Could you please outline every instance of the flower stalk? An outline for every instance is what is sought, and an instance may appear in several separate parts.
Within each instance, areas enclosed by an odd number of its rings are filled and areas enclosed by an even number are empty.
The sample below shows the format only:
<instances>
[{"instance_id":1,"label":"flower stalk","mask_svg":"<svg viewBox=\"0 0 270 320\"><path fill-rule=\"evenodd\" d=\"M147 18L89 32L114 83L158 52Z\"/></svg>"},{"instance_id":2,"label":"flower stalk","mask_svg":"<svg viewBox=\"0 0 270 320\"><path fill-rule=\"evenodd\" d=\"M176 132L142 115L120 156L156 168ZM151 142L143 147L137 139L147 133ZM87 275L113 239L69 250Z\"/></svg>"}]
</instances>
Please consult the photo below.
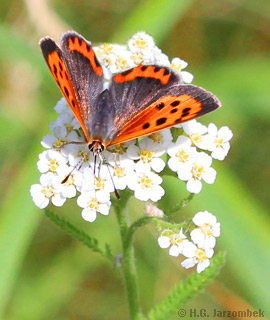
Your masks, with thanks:
<instances>
[{"instance_id":1,"label":"flower stalk","mask_svg":"<svg viewBox=\"0 0 270 320\"><path fill-rule=\"evenodd\" d=\"M129 231L130 225L127 204L130 195L126 193L121 193L121 200L114 202L114 206L119 226L120 233L122 244L122 267L125 280L126 289L130 312L130 319L133 320L139 319L140 315L140 308L138 288L137 281L136 267L135 262L134 249L130 242L127 243L126 238Z\"/></svg>"}]
</instances>

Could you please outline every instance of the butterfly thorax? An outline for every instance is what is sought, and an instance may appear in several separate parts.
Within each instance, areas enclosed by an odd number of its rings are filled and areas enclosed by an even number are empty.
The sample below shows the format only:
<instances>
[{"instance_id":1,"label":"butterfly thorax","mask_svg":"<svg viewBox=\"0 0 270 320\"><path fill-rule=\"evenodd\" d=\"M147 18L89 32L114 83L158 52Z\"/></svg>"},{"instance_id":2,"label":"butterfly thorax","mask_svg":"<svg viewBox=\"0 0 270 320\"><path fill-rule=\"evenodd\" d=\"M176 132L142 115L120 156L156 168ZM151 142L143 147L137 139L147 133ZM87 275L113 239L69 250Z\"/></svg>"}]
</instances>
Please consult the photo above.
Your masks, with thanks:
<instances>
[{"instance_id":1,"label":"butterfly thorax","mask_svg":"<svg viewBox=\"0 0 270 320\"><path fill-rule=\"evenodd\" d=\"M97 99L89 109L91 109L89 122L87 126L88 132L90 138L91 144L99 145L106 148L110 141L109 136L111 131L112 123L114 115L114 108L109 98L108 90L104 90L97 98Z\"/></svg>"}]
</instances>

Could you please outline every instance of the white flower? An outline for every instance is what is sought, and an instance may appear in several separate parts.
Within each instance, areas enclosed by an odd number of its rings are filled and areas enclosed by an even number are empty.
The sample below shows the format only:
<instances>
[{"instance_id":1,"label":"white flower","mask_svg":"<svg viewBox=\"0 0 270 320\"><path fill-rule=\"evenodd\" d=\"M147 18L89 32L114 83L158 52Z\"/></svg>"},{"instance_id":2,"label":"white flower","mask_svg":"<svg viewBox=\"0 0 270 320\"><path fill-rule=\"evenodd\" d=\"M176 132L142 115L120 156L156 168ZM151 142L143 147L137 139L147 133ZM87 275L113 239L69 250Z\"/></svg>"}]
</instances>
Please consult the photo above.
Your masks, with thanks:
<instances>
[{"instance_id":1,"label":"white flower","mask_svg":"<svg viewBox=\"0 0 270 320\"><path fill-rule=\"evenodd\" d=\"M208 149L210 145L209 138L206 134L207 132L207 127L198 122L195 119L182 124L184 125L182 125L184 131L189 137L194 145L201 149L205 150L209 150Z\"/></svg>"},{"instance_id":2,"label":"white flower","mask_svg":"<svg viewBox=\"0 0 270 320\"><path fill-rule=\"evenodd\" d=\"M136 66L131 56L132 56L131 52L127 51L123 51L125 52L118 53L115 57L114 63L111 67L110 69L112 73L117 73L122 72L126 70L130 69Z\"/></svg>"},{"instance_id":3,"label":"white flower","mask_svg":"<svg viewBox=\"0 0 270 320\"><path fill-rule=\"evenodd\" d=\"M187 181L187 186L186 184L187 189L190 193L194 193L196 194L200 192L202 188L202 184L201 180L203 180L207 183L210 184L214 183L216 177L216 173L215 169L211 168L212 160L210 156L203 152L199 152L194 162L189 164L184 169L180 169L177 173L180 180Z\"/></svg>"},{"instance_id":4,"label":"white flower","mask_svg":"<svg viewBox=\"0 0 270 320\"><path fill-rule=\"evenodd\" d=\"M82 173L77 170L68 166L65 166L59 173L60 178L61 176L61 181L68 177L68 178L63 184L62 182L62 187L61 192L64 197L68 198L72 198L76 196L77 190L81 190L82 181L83 177L82 178Z\"/></svg>"},{"instance_id":5,"label":"white flower","mask_svg":"<svg viewBox=\"0 0 270 320\"><path fill-rule=\"evenodd\" d=\"M37 163L38 170L42 173L45 173L49 171L53 173L57 173L61 167L66 165L67 161L67 159L60 153L56 151L52 150L45 150L47 151L43 151L39 156L39 160L40 159Z\"/></svg>"},{"instance_id":6,"label":"white flower","mask_svg":"<svg viewBox=\"0 0 270 320\"><path fill-rule=\"evenodd\" d=\"M81 171L86 168L93 164L91 157L91 153L88 148L86 144L80 145L74 144L70 144L66 146L66 151L68 154L68 160L71 167L74 167L78 165Z\"/></svg>"},{"instance_id":7,"label":"white flower","mask_svg":"<svg viewBox=\"0 0 270 320\"><path fill-rule=\"evenodd\" d=\"M44 136L41 142L41 143L44 148L51 149L56 149L60 148L61 152L65 155L64 150L65 147L66 149L66 144L70 142L76 142L80 141L78 136L76 132L74 131L68 133L67 128L58 126L54 128L54 135L48 134Z\"/></svg>"},{"instance_id":8,"label":"white flower","mask_svg":"<svg viewBox=\"0 0 270 320\"><path fill-rule=\"evenodd\" d=\"M153 38L149 35L144 32L139 32L136 34L129 40L128 45L130 51L135 53L138 52L143 52L151 51L154 46L155 46Z\"/></svg>"},{"instance_id":9,"label":"white flower","mask_svg":"<svg viewBox=\"0 0 270 320\"><path fill-rule=\"evenodd\" d=\"M169 159L168 164L169 168L173 171L176 172L180 170L182 172L189 170L191 165L194 161L196 157L197 153L196 149L195 147L191 147L191 143L192 144L190 139L186 137L181 135L177 139L175 143L170 143L168 146L168 151L167 151L171 158Z\"/></svg>"},{"instance_id":10,"label":"white flower","mask_svg":"<svg viewBox=\"0 0 270 320\"><path fill-rule=\"evenodd\" d=\"M123 190L126 188L130 173L134 173L135 164L133 160L129 159L126 157L119 154L113 154L109 156L107 161L112 165L112 169L110 166L109 169L111 172L114 184L116 188L116 189ZM115 158L116 155L116 160Z\"/></svg>"},{"instance_id":11,"label":"white flower","mask_svg":"<svg viewBox=\"0 0 270 320\"><path fill-rule=\"evenodd\" d=\"M160 149L166 149L169 143L172 142L173 138L170 129L167 129L153 133L146 138L148 138L152 140L156 143L160 145Z\"/></svg>"},{"instance_id":12,"label":"white flower","mask_svg":"<svg viewBox=\"0 0 270 320\"><path fill-rule=\"evenodd\" d=\"M212 151L211 155L214 159L223 160L224 160L227 155L230 148L230 143L228 142L232 139L233 135L232 131L226 126L223 127L218 130L215 124L211 123L210 123L208 127L208 135L210 143L210 145L208 148L209 151Z\"/></svg>"},{"instance_id":13,"label":"white flower","mask_svg":"<svg viewBox=\"0 0 270 320\"><path fill-rule=\"evenodd\" d=\"M146 173L139 172L135 172L130 174L129 177L127 184L129 189L134 190L134 196L138 199L142 201L152 200L152 201L156 202L161 199L165 192L163 188L159 185L162 183L162 178L156 174L150 171Z\"/></svg>"},{"instance_id":14,"label":"white flower","mask_svg":"<svg viewBox=\"0 0 270 320\"><path fill-rule=\"evenodd\" d=\"M95 190L95 195L98 201L102 202L106 202L109 201L110 197L110 192L114 192L114 187L112 182L112 178L109 173L108 170L107 166L102 165L100 169L97 166L96 170L97 170L95 177L94 175L93 168L90 167L84 170L83 173L82 187L81 188L82 192Z\"/></svg>"},{"instance_id":15,"label":"white flower","mask_svg":"<svg viewBox=\"0 0 270 320\"><path fill-rule=\"evenodd\" d=\"M78 121L74 116L73 114L70 114L70 112L63 112L63 113L59 115L56 121L57 126L64 127L65 127L68 133L72 132L73 130L81 128L80 127L80 125ZM52 129L51 131L53 131Z\"/></svg>"},{"instance_id":16,"label":"white flower","mask_svg":"<svg viewBox=\"0 0 270 320\"><path fill-rule=\"evenodd\" d=\"M178 58L173 58L171 64L171 68L180 74L182 78L185 83L191 83L193 80L193 75L189 72L185 71L181 71L188 66L188 63L186 61L182 60L181 59L177 57Z\"/></svg>"},{"instance_id":17,"label":"white flower","mask_svg":"<svg viewBox=\"0 0 270 320\"><path fill-rule=\"evenodd\" d=\"M42 209L48 206L50 198L55 207L56 206L62 206L66 200L66 199L61 193L61 179L60 177L53 174L53 173L49 172L49 173L41 175L40 180L40 184L35 184L31 186L30 191L32 197L35 204L41 209Z\"/></svg>"},{"instance_id":18,"label":"white flower","mask_svg":"<svg viewBox=\"0 0 270 320\"><path fill-rule=\"evenodd\" d=\"M60 114L64 112L67 112L73 115L72 111L67 102L65 98L63 96L57 103L55 107L54 108L55 111Z\"/></svg>"},{"instance_id":19,"label":"white flower","mask_svg":"<svg viewBox=\"0 0 270 320\"><path fill-rule=\"evenodd\" d=\"M165 152L161 145L148 138L143 138L139 143L139 147L135 146L137 145L132 145L128 147L127 152L127 156L131 159L135 160L139 159L139 161L135 164L136 170L143 172L145 172L150 171L151 167L154 171L159 172L160 172L164 169L165 165L165 162L160 158L159 157L163 155Z\"/></svg>"},{"instance_id":20,"label":"white flower","mask_svg":"<svg viewBox=\"0 0 270 320\"><path fill-rule=\"evenodd\" d=\"M83 208L82 213L82 218L87 221L92 222L96 221L97 213L100 213L104 215L108 215L110 210L111 202L109 201L104 201L98 200L96 196L96 192L93 190L94 191L85 192L81 193L77 200L77 204L82 208Z\"/></svg>"},{"instance_id":21,"label":"white flower","mask_svg":"<svg viewBox=\"0 0 270 320\"><path fill-rule=\"evenodd\" d=\"M194 244L191 242L189 242L184 245L183 251L183 255L188 258L184 260L181 264L183 267L187 269L192 267L196 265L197 263L197 272L200 273L208 267L210 266L210 262L209 258L213 257L214 251L214 250L210 248L205 249L201 248L199 248Z\"/></svg>"},{"instance_id":22,"label":"white flower","mask_svg":"<svg viewBox=\"0 0 270 320\"><path fill-rule=\"evenodd\" d=\"M177 257L177 256L183 252L183 249L186 243L188 243L187 237L183 234L183 232L182 227L179 233L180 234L175 233L171 231L165 230L162 234L158 239L158 243L161 248L166 248L170 247L169 254L169 255Z\"/></svg>"},{"instance_id":23,"label":"white flower","mask_svg":"<svg viewBox=\"0 0 270 320\"><path fill-rule=\"evenodd\" d=\"M215 238L220 236L220 223L217 223L217 221L216 217L207 211L201 212L203 211L199 211L192 219L195 225L196 225L200 228L195 228L195 229L191 231L190 235L193 242L202 248L214 248L216 244L216 240Z\"/></svg>"}]
</instances>

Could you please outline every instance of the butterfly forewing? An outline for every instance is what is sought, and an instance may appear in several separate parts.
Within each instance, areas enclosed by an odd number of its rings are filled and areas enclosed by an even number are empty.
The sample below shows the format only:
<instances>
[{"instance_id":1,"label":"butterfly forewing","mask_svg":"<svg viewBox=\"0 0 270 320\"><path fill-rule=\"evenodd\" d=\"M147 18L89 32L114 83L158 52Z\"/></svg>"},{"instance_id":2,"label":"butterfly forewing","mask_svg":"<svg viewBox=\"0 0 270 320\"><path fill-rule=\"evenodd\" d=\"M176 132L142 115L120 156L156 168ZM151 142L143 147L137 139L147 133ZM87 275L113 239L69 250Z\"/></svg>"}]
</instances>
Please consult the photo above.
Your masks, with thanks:
<instances>
[{"instance_id":1,"label":"butterfly forewing","mask_svg":"<svg viewBox=\"0 0 270 320\"><path fill-rule=\"evenodd\" d=\"M71 79L76 91L80 105L81 112L91 140L93 137L93 132L90 132L90 129L97 120L96 117L97 99L103 90L104 79L102 68L96 57L90 42L86 40L80 35L72 30L68 32L64 33L60 41L60 45Z\"/></svg>"},{"instance_id":2,"label":"butterfly forewing","mask_svg":"<svg viewBox=\"0 0 270 320\"><path fill-rule=\"evenodd\" d=\"M61 50L55 42L54 40L49 37L44 37L46 38L41 39L40 44L41 49L44 57L51 72L54 78L62 93L66 99L69 105L81 126L87 140L89 137L85 125L83 116L75 89L74 87L68 70Z\"/></svg>"},{"instance_id":3,"label":"butterfly forewing","mask_svg":"<svg viewBox=\"0 0 270 320\"><path fill-rule=\"evenodd\" d=\"M112 142L111 145L113 145L127 141L136 138L147 135L160 130L171 127L175 125L201 116L216 109L220 106L220 103L216 97L209 92L199 87L191 85L175 85L157 94L144 109L138 113L129 121L125 125L121 131L117 135Z\"/></svg>"}]
</instances>

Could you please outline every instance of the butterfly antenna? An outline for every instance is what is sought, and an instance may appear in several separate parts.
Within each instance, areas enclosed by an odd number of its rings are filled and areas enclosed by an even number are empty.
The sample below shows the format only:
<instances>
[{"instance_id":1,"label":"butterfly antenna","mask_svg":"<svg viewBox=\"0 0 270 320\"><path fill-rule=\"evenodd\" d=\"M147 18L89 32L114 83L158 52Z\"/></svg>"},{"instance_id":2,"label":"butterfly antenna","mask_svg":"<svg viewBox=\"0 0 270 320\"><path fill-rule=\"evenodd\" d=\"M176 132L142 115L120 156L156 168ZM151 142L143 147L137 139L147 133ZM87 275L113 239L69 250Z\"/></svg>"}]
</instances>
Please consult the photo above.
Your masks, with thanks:
<instances>
[{"instance_id":1,"label":"butterfly antenna","mask_svg":"<svg viewBox=\"0 0 270 320\"><path fill-rule=\"evenodd\" d=\"M74 171L76 169L80 170L86 157L88 156L90 151L88 152L86 152L84 156L81 159L73 168L70 172L61 182L61 184L64 184L69 178Z\"/></svg>"},{"instance_id":2,"label":"butterfly antenna","mask_svg":"<svg viewBox=\"0 0 270 320\"><path fill-rule=\"evenodd\" d=\"M114 188L114 192L117 199L120 200L120 196L117 190L114 182L113 177L109 168L109 166L110 165L106 164L110 177Z\"/></svg>"}]
</instances>

